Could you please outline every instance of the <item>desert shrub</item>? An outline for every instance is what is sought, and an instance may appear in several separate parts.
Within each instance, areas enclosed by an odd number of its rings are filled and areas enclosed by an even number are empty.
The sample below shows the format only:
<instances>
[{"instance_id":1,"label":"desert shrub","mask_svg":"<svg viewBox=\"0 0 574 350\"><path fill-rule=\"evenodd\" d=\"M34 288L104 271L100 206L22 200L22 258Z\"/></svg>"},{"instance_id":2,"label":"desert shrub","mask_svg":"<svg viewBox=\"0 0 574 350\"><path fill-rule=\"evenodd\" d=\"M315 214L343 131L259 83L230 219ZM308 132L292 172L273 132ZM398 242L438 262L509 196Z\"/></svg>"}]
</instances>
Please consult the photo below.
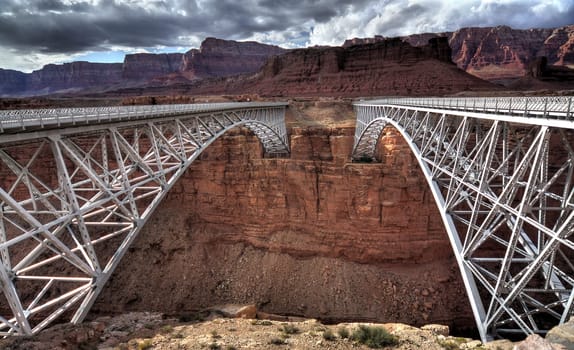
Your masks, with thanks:
<instances>
[{"instance_id":1,"label":"desert shrub","mask_svg":"<svg viewBox=\"0 0 574 350\"><path fill-rule=\"evenodd\" d=\"M285 324L281 329L280 327L280 331L286 334L295 334L299 333L300 329L295 326L291 324Z\"/></svg>"},{"instance_id":2,"label":"desert shrub","mask_svg":"<svg viewBox=\"0 0 574 350\"><path fill-rule=\"evenodd\" d=\"M165 325L161 327L160 330L161 333L166 334L172 333L174 329L173 326L169 325Z\"/></svg>"},{"instance_id":3,"label":"desert shrub","mask_svg":"<svg viewBox=\"0 0 574 350\"><path fill-rule=\"evenodd\" d=\"M382 327L378 327L361 325L351 334L351 339L360 343L366 345L371 348L382 348L386 346L394 345L398 343L398 339L394 335L390 334L387 330Z\"/></svg>"},{"instance_id":4,"label":"desert shrub","mask_svg":"<svg viewBox=\"0 0 574 350\"><path fill-rule=\"evenodd\" d=\"M220 350L221 348L222 347L218 344L214 342L209 345L209 349L214 350Z\"/></svg>"},{"instance_id":5,"label":"desert shrub","mask_svg":"<svg viewBox=\"0 0 574 350\"><path fill-rule=\"evenodd\" d=\"M325 340L332 341L336 339L336 337L333 332L329 329L328 329L323 332L323 337Z\"/></svg>"},{"instance_id":6,"label":"desert shrub","mask_svg":"<svg viewBox=\"0 0 574 350\"><path fill-rule=\"evenodd\" d=\"M261 325L268 326L274 324L271 321L267 320L252 320L251 323L253 325Z\"/></svg>"},{"instance_id":7,"label":"desert shrub","mask_svg":"<svg viewBox=\"0 0 574 350\"><path fill-rule=\"evenodd\" d=\"M345 327L341 327L338 329L338 333L340 337L344 339L349 338L350 334L349 330Z\"/></svg>"},{"instance_id":8,"label":"desert shrub","mask_svg":"<svg viewBox=\"0 0 574 350\"><path fill-rule=\"evenodd\" d=\"M218 334L217 330L212 330L211 333L211 335L213 339L218 339L222 337Z\"/></svg>"}]
</instances>

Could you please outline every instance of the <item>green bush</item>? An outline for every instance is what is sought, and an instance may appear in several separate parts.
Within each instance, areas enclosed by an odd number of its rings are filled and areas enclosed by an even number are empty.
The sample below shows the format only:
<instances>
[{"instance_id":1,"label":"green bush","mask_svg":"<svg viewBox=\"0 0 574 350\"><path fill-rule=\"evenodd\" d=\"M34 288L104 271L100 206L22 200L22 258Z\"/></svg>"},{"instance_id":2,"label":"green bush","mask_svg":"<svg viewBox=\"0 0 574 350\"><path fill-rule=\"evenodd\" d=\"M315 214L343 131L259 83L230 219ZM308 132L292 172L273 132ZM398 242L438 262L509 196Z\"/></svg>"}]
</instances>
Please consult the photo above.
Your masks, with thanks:
<instances>
[{"instance_id":1,"label":"green bush","mask_svg":"<svg viewBox=\"0 0 574 350\"><path fill-rule=\"evenodd\" d=\"M279 330L286 334L295 334L299 333L300 329L295 326L291 324L286 324Z\"/></svg>"},{"instance_id":2,"label":"green bush","mask_svg":"<svg viewBox=\"0 0 574 350\"><path fill-rule=\"evenodd\" d=\"M222 347L218 344L214 342L209 345L209 349L214 350L220 350L221 348Z\"/></svg>"},{"instance_id":3,"label":"green bush","mask_svg":"<svg viewBox=\"0 0 574 350\"><path fill-rule=\"evenodd\" d=\"M350 334L348 329L345 327L341 327L338 329L338 333L340 337L344 339L349 338Z\"/></svg>"},{"instance_id":4,"label":"green bush","mask_svg":"<svg viewBox=\"0 0 574 350\"><path fill-rule=\"evenodd\" d=\"M163 334L167 334L172 333L174 329L173 326L169 325L165 325L160 328L160 332Z\"/></svg>"},{"instance_id":5,"label":"green bush","mask_svg":"<svg viewBox=\"0 0 574 350\"><path fill-rule=\"evenodd\" d=\"M360 343L366 345L371 348L382 348L386 346L396 345L398 343L398 339L394 335L390 334L387 330L381 327L370 326L360 325L352 334L351 339Z\"/></svg>"}]
</instances>

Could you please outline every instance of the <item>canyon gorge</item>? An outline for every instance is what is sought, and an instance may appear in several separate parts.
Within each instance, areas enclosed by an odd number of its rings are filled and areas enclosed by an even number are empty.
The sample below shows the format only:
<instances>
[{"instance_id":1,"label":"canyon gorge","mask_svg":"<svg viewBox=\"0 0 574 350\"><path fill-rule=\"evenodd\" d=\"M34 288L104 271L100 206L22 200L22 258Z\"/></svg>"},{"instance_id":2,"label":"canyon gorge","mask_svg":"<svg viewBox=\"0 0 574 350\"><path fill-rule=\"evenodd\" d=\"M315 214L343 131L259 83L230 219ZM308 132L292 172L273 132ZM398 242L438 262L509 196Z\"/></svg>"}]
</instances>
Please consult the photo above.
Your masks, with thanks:
<instances>
[{"instance_id":1,"label":"canyon gorge","mask_svg":"<svg viewBox=\"0 0 574 350\"><path fill-rule=\"evenodd\" d=\"M155 311L171 314L191 313L214 305L230 303L256 304L262 312L321 319L325 322L355 321L400 322L416 325L435 323L448 324L456 333L474 328L471 311L447 236L429 190L414 158L399 135L389 130L381 142L381 163L361 164L349 162L354 130L352 115L348 101L292 101L288 114L292 152L290 158L262 158L262 151L256 137L242 130L227 134L208 148L172 189L129 250L93 308L92 315L139 311ZM316 117L321 109L321 121Z\"/></svg>"},{"instance_id":2,"label":"canyon gorge","mask_svg":"<svg viewBox=\"0 0 574 350\"><path fill-rule=\"evenodd\" d=\"M173 317L195 315L217 304L254 304L263 315L314 318L328 324L342 322L400 322L416 326L437 323L450 326L451 333L476 336L474 319L449 240L427 184L410 149L395 129L386 128L378 145L378 162L350 162L356 123L351 101L367 96L406 95L410 96L495 95L509 92L502 84L515 84L527 77L546 89L542 94L553 93L558 87L572 90L572 67L574 63L574 25L551 29L516 30L506 27L464 28L454 32L418 34L399 38L352 38L339 47L314 47L290 50L254 42L239 42L210 38L186 53L127 55L123 63L109 64L82 62L48 65L32 74L0 69L0 95L14 99L0 99L1 108L101 105L118 105L270 100L289 101L286 117L291 153L287 158L265 157L258 139L244 128L230 131L209 146L177 182L130 247L91 310L88 320L134 312L157 312ZM45 99L16 99L34 95L47 95ZM524 91L533 86L524 82Z\"/></svg>"}]
</instances>

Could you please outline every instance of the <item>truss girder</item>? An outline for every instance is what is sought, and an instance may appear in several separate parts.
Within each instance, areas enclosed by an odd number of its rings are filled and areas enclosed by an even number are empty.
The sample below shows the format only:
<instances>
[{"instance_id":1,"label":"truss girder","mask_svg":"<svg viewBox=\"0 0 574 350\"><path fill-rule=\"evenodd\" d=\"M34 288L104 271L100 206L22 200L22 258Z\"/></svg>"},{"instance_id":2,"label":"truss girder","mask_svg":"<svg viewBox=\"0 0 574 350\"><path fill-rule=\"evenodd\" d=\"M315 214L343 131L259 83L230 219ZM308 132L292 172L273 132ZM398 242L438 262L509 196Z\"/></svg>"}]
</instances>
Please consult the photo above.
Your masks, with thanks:
<instances>
[{"instance_id":1,"label":"truss girder","mask_svg":"<svg viewBox=\"0 0 574 350\"><path fill-rule=\"evenodd\" d=\"M0 335L23 335L37 333L58 318L65 317L76 323L82 321L138 233L173 185L205 148L228 130L241 126L248 128L258 137L266 155L289 155L284 116L285 104L266 104L225 104L225 108L207 107L191 113L195 107L189 107L186 115L167 116L147 107L142 109L149 114L155 113L153 118L130 115L133 120L121 118L103 123L101 115L95 127L91 123L44 131L36 129L30 135L21 130L19 134L0 134L0 291ZM27 119L27 128L32 128L32 119Z\"/></svg>"},{"instance_id":2,"label":"truss girder","mask_svg":"<svg viewBox=\"0 0 574 350\"><path fill-rule=\"evenodd\" d=\"M570 120L569 98L548 98L545 104L544 99L500 99L486 103L480 100L484 108L495 103L499 108L513 106L522 110L519 116L498 115L495 111L476 113L478 99L419 99L397 99L355 103L357 122L353 159L357 161L376 158L377 143L384 127L391 125L403 135L418 161L437 204L457 260L482 340L514 333L545 333L554 325L565 322L573 314L574 294L574 241L572 234L574 227L574 121ZM526 102L541 110L524 110ZM468 107L456 109L456 103ZM563 105L551 105L561 100Z\"/></svg>"}]
</instances>

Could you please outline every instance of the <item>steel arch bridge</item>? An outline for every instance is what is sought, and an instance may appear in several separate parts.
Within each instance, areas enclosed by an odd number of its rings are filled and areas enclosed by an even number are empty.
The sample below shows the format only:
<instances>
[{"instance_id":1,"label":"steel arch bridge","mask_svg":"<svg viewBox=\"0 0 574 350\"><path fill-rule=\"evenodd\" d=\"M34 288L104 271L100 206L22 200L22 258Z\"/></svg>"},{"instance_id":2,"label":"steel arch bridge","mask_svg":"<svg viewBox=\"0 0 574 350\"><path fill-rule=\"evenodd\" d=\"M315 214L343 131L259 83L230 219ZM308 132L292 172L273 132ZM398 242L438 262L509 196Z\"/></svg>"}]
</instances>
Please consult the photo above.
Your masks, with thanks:
<instances>
[{"instance_id":1,"label":"steel arch bridge","mask_svg":"<svg viewBox=\"0 0 574 350\"><path fill-rule=\"evenodd\" d=\"M386 125L394 126L404 137L418 161L436 202L456 257L482 341L515 333L545 333L554 325L565 322L573 314L574 288L574 149L574 100L569 97L530 98L453 98L389 99L356 102L357 123L353 156L354 161L370 160L376 157L377 144Z\"/></svg>"},{"instance_id":2,"label":"steel arch bridge","mask_svg":"<svg viewBox=\"0 0 574 350\"><path fill-rule=\"evenodd\" d=\"M37 333L59 317L68 317L74 323L82 321L137 234L172 186L204 149L228 130L240 126L248 127L259 139L266 155L289 155L289 150L284 119L286 103L228 103L219 104L144 106L12 111L0 111L0 280L1 296L0 335L25 335Z\"/></svg>"}]
</instances>

